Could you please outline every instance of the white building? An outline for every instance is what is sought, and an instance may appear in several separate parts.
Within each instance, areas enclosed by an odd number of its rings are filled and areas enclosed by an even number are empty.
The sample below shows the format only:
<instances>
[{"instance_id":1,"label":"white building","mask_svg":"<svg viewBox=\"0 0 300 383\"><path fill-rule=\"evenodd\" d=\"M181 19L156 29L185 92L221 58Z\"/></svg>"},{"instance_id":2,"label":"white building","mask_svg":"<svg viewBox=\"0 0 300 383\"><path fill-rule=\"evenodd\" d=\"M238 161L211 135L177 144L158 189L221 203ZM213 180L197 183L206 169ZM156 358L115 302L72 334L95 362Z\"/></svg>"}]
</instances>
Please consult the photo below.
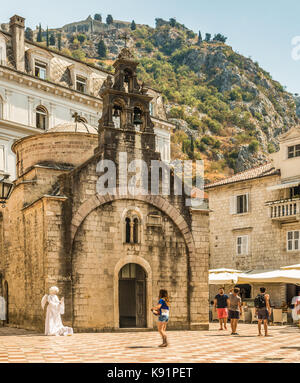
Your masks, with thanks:
<instances>
[{"instance_id":1,"label":"white building","mask_svg":"<svg viewBox=\"0 0 300 383\"><path fill-rule=\"evenodd\" d=\"M25 19L16 15L10 19L10 32L0 31L0 174L8 174L11 180L15 179L16 158L11 150L11 146L14 141L25 136L44 132L59 125L74 122L73 116L75 111L87 125L97 127L102 113L102 102L99 96L99 91L109 72L99 69L24 39ZM162 154L162 160L170 161L170 134L173 124L167 123L161 93L149 88L148 93L153 99L150 111L157 136L157 150Z\"/></svg>"}]
</instances>

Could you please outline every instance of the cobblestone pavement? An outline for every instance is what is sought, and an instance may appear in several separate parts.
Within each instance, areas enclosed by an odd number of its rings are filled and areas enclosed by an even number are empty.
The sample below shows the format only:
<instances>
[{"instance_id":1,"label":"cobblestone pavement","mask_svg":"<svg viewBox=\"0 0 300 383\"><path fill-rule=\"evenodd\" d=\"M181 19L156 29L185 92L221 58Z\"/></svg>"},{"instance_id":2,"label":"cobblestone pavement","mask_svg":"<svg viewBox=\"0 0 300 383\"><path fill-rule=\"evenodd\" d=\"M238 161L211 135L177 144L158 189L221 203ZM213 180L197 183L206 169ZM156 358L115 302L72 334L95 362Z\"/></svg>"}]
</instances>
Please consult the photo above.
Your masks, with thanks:
<instances>
[{"instance_id":1,"label":"cobblestone pavement","mask_svg":"<svg viewBox=\"0 0 300 383\"><path fill-rule=\"evenodd\" d=\"M270 337L257 337L257 325L239 324L238 329L239 336L231 336L229 331L218 331L218 324L212 323L209 331L198 332L180 331L170 331L168 335L170 344L168 348L163 349L156 347L160 343L160 338L157 332L107 333L93 333L75 334L70 337L48 337L29 331L5 327L0 329L0 363L15 362L22 363L43 362L49 363L54 362L104 362L111 363L142 362L165 363L182 362L192 363L211 362L257 362L261 363L280 362L300 362L300 331L297 327L281 326L270 327Z\"/></svg>"}]
</instances>

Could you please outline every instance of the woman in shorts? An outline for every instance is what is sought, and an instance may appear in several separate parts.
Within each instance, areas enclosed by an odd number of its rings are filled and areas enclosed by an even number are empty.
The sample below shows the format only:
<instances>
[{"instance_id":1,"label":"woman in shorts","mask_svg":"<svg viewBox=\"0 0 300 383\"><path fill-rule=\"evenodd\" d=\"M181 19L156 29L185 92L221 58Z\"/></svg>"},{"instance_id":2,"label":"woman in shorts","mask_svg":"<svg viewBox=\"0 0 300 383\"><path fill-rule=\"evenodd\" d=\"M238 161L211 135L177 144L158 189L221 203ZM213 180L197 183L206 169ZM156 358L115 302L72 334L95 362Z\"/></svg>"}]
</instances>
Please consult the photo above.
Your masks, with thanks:
<instances>
[{"instance_id":1,"label":"woman in shorts","mask_svg":"<svg viewBox=\"0 0 300 383\"><path fill-rule=\"evenodd\" d=\"M169 313L170 303L167 290L162 289L159 293L159 301L157 306L152 308L151 310L152 310L154 314L158 315L158 330L160 334L162 337L163 343L158 347L167 347L168 345L166 333L167 324L169 319Z\"/></svg>"}]
</instances>

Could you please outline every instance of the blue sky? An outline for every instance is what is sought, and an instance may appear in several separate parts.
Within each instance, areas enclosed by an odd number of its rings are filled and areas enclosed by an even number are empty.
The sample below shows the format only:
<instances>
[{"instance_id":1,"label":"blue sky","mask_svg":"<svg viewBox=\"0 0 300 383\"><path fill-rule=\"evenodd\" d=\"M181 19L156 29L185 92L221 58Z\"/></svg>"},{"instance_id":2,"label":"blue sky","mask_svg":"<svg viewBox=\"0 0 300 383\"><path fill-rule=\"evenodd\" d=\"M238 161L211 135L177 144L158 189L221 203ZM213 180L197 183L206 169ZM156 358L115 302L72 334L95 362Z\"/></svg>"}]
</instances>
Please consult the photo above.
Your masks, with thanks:
<instances>
[{"instance_id":1,"label":"blue sky","mask_svg":"<svg viewBox=\"0 0 300 383\"><path fill-rule=\"evenodd\" d=\"M72 0L53 0L44 3L36 0L15 0L10 3L1 4L1 22L7 22L14 13L26 18L26 25L34 28L40 21L43 27L59 27L67 23L84 19L90 14L100 13L105 17L110 13L116 19L129 21L133 19L138 23L143 23L153 26L156 17L167 19L174 17L180 22L196 32L201 29L202 35L208 32L213 34L220 32L228 37L228 44L232 46L234 50L258 62L265 70L269 71L274 79L280 81L282 85L287 86L287 90L293 93L300 93L300 61L293 60L291 53L293 47L291 41L293 37L300 36L300 25L299 21L300 7L300 0L253 0L249 1L233 0L139 0Z\"/></svg>"}]
</instances>

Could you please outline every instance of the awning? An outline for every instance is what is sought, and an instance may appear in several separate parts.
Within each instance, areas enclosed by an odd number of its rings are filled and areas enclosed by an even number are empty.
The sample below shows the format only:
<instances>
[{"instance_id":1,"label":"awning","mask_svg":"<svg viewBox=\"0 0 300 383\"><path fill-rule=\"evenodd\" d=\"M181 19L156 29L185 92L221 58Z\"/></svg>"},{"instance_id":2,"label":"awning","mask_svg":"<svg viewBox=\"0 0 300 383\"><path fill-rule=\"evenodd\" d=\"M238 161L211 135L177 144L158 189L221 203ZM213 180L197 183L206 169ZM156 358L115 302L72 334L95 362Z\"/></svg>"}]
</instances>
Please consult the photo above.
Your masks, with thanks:
<instances>
[{"instance_id":1,"label":"awning","mask_svg":"<svg viewBox=\"0 0 300 383\"><path fill-rule=\"evenodd\" d=\"M219 285L232 284L236 284L238 279L238 276L236 275L238 274L222 272L224 273L209 273L209 284L212 285Z\"/></svg>"},{"instance_id":2,"label":"awning","mask_svg":"<svg viewBox=\"0 0 300 383\"><path fill-rule=\"evenodd\" d=\"M283 283L300 284L300 270L279 270L271 271L263 273L255 274L238 274L238 283Z\"/></svg>"},{"instance_id":3,"label":"awning","mask_svg":"<svg viewBox=\"0 0 300 383\"><path fill-rule=\"evenodd\" d=\"M296 264L298 265L285 266L280 268L280 269L285 270L300 270L300 264Z\"/></svg>"},{"instance_id":4,"label":"awning","mask_svg":"<svg viewBox=\"0 0 300 383\"><path fill-rule=\"evenodd\" d=\"M266 188L268 189L266 190L271 191L278 190L288 188L295 187L299 186L300 182L300 180L296 181L295 181L283 183L278 185L274 185Z\"/></svg>"}]
</instances>

